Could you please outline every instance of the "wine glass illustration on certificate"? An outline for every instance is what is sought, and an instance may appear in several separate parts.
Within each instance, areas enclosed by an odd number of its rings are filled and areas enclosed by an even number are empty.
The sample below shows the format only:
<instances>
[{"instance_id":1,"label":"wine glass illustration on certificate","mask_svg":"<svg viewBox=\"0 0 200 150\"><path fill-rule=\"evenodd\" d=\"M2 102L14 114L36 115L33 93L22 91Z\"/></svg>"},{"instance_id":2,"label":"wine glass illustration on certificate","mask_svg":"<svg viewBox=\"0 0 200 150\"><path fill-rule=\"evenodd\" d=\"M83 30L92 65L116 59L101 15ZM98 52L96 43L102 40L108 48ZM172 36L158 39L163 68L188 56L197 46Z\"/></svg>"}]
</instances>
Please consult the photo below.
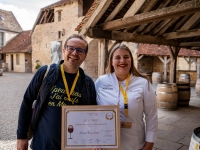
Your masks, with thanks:
<instances>
[{"instance_id":1,"label":"wine glass illustration on certificate","mask_svg":"<svg viewBox=\"0 0 200 150\"><path fill-rule=\"evenodd\" d=\"M70 133L70 137L67 139L73 139L71 137L71 133L72 133L74 129L72 125L69 125L68 128L68 132Z\"/></svg>"}]
</instances>

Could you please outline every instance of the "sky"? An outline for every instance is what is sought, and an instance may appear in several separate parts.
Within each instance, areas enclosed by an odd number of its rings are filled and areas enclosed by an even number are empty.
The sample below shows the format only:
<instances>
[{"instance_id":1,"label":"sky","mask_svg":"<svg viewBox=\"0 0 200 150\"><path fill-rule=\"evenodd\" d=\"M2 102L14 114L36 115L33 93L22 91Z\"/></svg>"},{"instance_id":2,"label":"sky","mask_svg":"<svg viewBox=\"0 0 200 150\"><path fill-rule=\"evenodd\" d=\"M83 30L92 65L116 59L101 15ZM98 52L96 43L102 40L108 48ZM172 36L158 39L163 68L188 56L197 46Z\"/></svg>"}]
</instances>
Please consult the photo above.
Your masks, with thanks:
<instances>
[{"instance_id":1,"label":"sky","mask_svg":"<svg viewBox=\"0 0 200 150\"><path fill-rule=\"evenodd\" d=\"M33 26L40 11L40 9L44 7L54 3L60 0L0 0L0 9L6 10L8 11L12 11L14 15L19 23L23 30L31 30Z\"/></svg>"}]
</instances>

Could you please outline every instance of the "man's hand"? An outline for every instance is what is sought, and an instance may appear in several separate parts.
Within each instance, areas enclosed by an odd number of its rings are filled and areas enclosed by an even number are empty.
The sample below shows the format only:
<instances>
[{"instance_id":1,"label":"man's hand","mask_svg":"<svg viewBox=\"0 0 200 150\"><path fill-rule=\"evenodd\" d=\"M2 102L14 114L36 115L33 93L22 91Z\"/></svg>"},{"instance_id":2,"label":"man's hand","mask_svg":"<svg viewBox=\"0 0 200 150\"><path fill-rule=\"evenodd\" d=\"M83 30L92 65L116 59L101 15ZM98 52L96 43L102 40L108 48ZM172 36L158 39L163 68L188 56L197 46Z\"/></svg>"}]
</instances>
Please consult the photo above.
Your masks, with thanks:
<instances>
[{"instance_id":1,"label":"man's hand","mask_svg":"<svg viewBox=\"0 0 200 150\"><path fill-rule=\"evenodd\" d=\"M17 142L17 150L28 150L28 139L18 139Z\"/></svg>"}]
</instances>

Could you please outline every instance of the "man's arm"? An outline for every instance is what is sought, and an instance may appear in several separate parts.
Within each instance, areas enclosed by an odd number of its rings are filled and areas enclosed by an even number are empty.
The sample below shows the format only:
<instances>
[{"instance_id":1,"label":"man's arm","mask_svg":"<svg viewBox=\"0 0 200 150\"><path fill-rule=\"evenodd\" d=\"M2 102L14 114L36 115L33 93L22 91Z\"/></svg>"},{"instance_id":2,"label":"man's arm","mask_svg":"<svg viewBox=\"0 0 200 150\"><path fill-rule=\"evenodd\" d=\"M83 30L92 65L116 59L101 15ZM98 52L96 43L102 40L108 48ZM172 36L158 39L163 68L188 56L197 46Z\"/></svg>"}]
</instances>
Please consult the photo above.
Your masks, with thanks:
<instances>
[{"instance_id":1,"label":"man's arm","mask_svg":"<svg viewBox=\"0 0 200 150\"><path fill-rule=\"evenodd\" d=\"M28 150L28 139L18 139L17 142L17 150Z\"/></svg>"},{"instance_id":2,"label":"man's arm","mask_svg":"<svg viewBox=\"0 0 200 150\"><path fill-rule=\"evenodd\" d=\"M20 140L27 139L27 134L29 126L31 121L32 113L32 105L33 101L37 98L38 92L40 88L43 78L44 75L47 67L43 66L45 67L41 67L36 73L29 84L25 92L22 103L20 107L19 115L18 120L17 137L17 139L22 139Z\"/></svg>"}]
</instances>

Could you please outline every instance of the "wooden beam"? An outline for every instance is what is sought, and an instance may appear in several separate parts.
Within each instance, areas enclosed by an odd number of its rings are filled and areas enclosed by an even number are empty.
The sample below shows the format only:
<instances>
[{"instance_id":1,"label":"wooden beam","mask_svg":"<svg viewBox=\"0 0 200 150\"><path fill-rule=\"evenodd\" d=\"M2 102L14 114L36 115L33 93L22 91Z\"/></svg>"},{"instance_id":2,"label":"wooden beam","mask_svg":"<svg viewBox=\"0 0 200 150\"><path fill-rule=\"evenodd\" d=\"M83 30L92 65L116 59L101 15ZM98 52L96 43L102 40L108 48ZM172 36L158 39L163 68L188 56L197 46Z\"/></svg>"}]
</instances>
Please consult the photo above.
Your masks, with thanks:
<instances>
[{"instance_id":1,"label":"wooden beam","mask_svg":"<svg viewBox=\"0 0 200 150\"><path fill-rule=\"evenodd\" d=\"M151 33L151 35L155 35L156 34L160 31L170 23L172 19L168 19L168 20L161 22L157 27L156 25L156 29L154 29Z\"/></svg>"},{"instance_id":2,"label":"wooden beam","mask_svg":"<svg viewBox=\"0 0 200 150\"><path fill-rule=\"evenodd\" d=\"M135 15L145 2L147 0L135 0L131 7L129 9L123 17L123 18L127 18L127 17Z\"/></svg>"},{"instance_id":3,"label":"wooden beam","mask_svg":"<svg viewBox=\"0 0 200 150\"><path fill-rule=\"evenodd\" d=\"M200 47L200 41L196 41L198 42L183 42L178 45L181 47Z\"/></svg>"},{"instance_id":4,"label":"wooden beam","mask_svg":"<svg viewBox=\"0 0 200 150\"><path fill-rule=\"evenodd\" d=\"M146 13L144 13L133 16L126 18L116 20L108 22L105 23L101 25L104 31L105 30L118 30L131 27L156 21L164 20L177 17L183 16L189 14L195 13L196 12L200 12L200 1L196 2L196 0L193 0L188 2L182 3L177 5L164 8L153 11Z\"/></svg>"},{"instance_id":5,"label":"wooden beam","mask_svg":"<svg viewBox=\"0 0 200 150\"><path fill-rule=\"evenodd\" d=\"M190 27L198 21L200 17L198 16L200 16L200 12L193 14L192 18L191 16L190 18L181 28L180 30L186 30L190 29Z\"/></svg>"},{"instance_id":6,"label":"wooden beam","mask_svg":"<svg viewBox=\"0 0 200 150\"><path fill-rule=\"evenodd\" d=\"M143 59L144 55L140 55L140 57L138 54L138 62L142 57Z\"/></svg>"},{"instance_id":7,"label":"wooden beam","mask_svg":"<svg viewBox=\"0 0 200 150\"><path fill-rule=\"evenodd\" d=\"M80 33L81 34L85 35L88 29L92 27L96 24L107 9L110 5L113 0L101 0L100 4L99 4L89 19L86 24L84 24Z\"/></svg>"},{"instance_id":8,"label":"wooden beam","mask_svg":"<svg viewBox=\"0 0 200 150\"><path fill-rule=\"evenodd\" d=\"M43 11L42 16L39 20L38 24L42 24L43 20L44 20L45 12L44 13Z\"/></svg>"},{"instance_id":9,"label":"wooden beam","mask_svg":"<svg viewBox=\"0 0 200 150\"><path fill-rule=\"evenodd\" d=\"M157 2L159 0L150 0L152 1L148 1L148 3L145 3L147 6L146 5L143 12L149 12Z\"/></svg>"},{"instance_id":10,"label":"wooden beam","mask_svg":"<svg viewBox=\"0 0 200 150\"><path fill-rule=\"evenodd\" d=\"M170 55L170 61L171 59L170 68L170 81L168 82L172 83L176 83L176 73L177 59L178 54L180 50L180 48L178 47L172 47L168 46L169 51Z\"/></svg>"},{"instance_id":11,"label":"wooden beam","mask_svg":"<svg viewBox=\"0 0 200 150\"><path fill-rule=\"evenodd\" d=\"M145 4L141 7L145 7L144 8L143 12L147 12L150 11L155 4L158 0L151 0L151 1L147 3L143 3ZM147 27L145 26L149 24L144 24L140 26L137 30L136 32L135 30L135 33L139 32L143 30L145 30L143 29ZM127 28L126 30L125 28L125 32L129 32L127 31L131 30L131 28Z\"/></svg>"},{"instance_id":12,"label":"wooden beam","mask_svg":"<svg viewBox=\"0 0 200 150\"><path fill-rule=\"evenodd\" d=\"M191 50L200 50L200 47L191 47Z\"/></svg>"},{"instance_id":13,"label":"wooden beam","mask_svg":"<svg viewBox=\"0 0 200 150\"><path fill-rule=\"evenodd\" d=\"M144 32L141 33L143 34L150 33L150 35L156 35L152 32L155 31L153 32L158 32L160 30L159 27L162 28L164 27L160 27L165 23L166 25L168 21L169 22L171 19L172 18L169 19L165 21L156 21L149 24L147 28L146 28ZM165 0L164 2L159 5L157 9L160 9L168 6L171 1L169 0ZM156 25L156 29L155 27Z\"/></svg>"},{"instance_id":14,"label":"wooden beam","mask_svg":"<svg viewBox=\"0 0 200 150\"><path fill-rule=\"evenodd\" d=\"M105 21L106 22L112 20L123 7L128 1L129 0L121 0L119 3L112 12L107 18Z\"/></svg>"},{"instance_id":15,"label":"wooden beam","mask_svg":"<svg viewBox=\"0 0 200 150\"><path fill-rule=\"evenodd\" d=\"M88 36L92 38L100 38L112 40L123 41L139 43L145 43L152 44L165 45L178 46L178 42L177 42L173 40L165 40L164 38L151 36L145 35L140 35L131 33L116 31L105 31L101 29L89 29L87 35Z\"/></svg>"},{"instance_id":16,"label":"wooden beam","mask_svg":"<svg viewBox=\"0 0 200 150\"><path fill-rule=\"evenodd\" d=\"M164 32L165 33L168 28L176 22L178 18L172 18L174 19L170 20L171 21L167 23L167 25L162 28L157 34L157 36L161 36Z\"/></svg>"},{"instance_id":17,"label":"wooden beam","mask_svg":"<svg viewBox=\"0 0 200 150\"><path fill-rule=\"evenodd\" d=\"M200 29L192 29L194 30L190 30L180 31L174 32L163 34L163 37L167 39L173 39L184 38L191 37L200 36Z\"/></svg>"},{"instance_id":18,"label":"wooden beam","mask_svg":"<svg viewBox=\"0 0 200 150\"><path fill-rule=\"evenodd\" d=\"M49 10L45 10L44 21L44 23L47 23L47 16L49 12Z\"/></svg>"},{"instance_id":19,"label":"wooden beam","mask_svg":"<svg viewBox=\"0 0 200 150\"><path fill-rule=\"evenodd\" d=\"M50 10L50 14L47 20L48 24L50 21L50 20L52 17L54 13L53 11L51 12Z\"/></svg>"}]
</instances>

